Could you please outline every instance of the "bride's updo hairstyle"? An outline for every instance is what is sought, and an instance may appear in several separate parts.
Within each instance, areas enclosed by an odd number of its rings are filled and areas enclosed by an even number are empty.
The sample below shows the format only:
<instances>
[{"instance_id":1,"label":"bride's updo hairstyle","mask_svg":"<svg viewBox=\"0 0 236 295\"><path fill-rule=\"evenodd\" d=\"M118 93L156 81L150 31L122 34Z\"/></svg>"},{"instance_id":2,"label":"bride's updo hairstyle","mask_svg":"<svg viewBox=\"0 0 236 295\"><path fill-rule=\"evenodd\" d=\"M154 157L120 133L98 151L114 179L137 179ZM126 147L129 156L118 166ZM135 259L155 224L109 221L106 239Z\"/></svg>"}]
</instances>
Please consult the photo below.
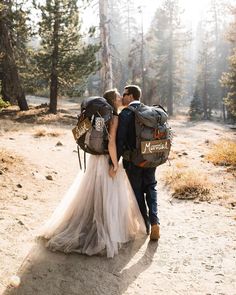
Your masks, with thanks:
<instances>
[{"instance_id":1,"label":"bride's updo hairstyle","mask_svg":"<svg viewBox=\"0 0 236 295\"><path fill-rule=\"evenodd\" d=\"M107 100L107 101L113 108L114 109L114 113L117 113L117 110L115 104L116 97L118 93L118 92L116 88L108 90L104 93L103 97Z\"/></svg>"}]
</instances>

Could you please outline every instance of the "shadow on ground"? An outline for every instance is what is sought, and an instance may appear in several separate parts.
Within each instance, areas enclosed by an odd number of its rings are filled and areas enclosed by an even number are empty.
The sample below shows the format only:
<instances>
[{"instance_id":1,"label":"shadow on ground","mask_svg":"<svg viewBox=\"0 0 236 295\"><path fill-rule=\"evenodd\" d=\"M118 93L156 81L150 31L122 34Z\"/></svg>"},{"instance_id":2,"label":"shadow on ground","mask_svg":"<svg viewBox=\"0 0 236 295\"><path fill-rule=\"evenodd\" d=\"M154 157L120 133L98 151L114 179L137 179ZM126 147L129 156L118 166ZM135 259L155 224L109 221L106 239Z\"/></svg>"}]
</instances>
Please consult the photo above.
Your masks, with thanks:
<instances>
[{"instance_id":1,"label":"shadow on ground","mask_svg":"<svg viewBox=\"0 0 236 295\"><path fill-rule=\"evenodd\" d=\"M53 123L67 124L65 125L71 124L75 125L77 122L77 115L79 112L79 110L71 109L58 109L57 114L51 114L47 105L43 104L43 105L32 107L27 111L20 111L16 107L12 107L5 109L0 112L0 118L3 119L10 119L14 121L19 123L40 124L47 124Z\"/></svg>"},{"instance_id":2,"label":"shadow on ground","mask_svg":"<svg viewBox=\"0 0 236 295\"><path fill-rule=\"evenodd\" d=\"M21 279L21 283L19 287L15 288L8 286L2 295L30 295L34 294L41 295L93 295L112 294L116 295L123 294L132 282L144 271L152 264L153 257L158 247L158 243L146 241L146 237L127 244L120 250L119 254L112 259L109 259L103 256L95 256L89 257L84 255L74 254L66 255L62 253L53 253L49 251L43 246L43 242L38 243L34 246L18 271L18 275Z\"/></svg>"}]
</instances>

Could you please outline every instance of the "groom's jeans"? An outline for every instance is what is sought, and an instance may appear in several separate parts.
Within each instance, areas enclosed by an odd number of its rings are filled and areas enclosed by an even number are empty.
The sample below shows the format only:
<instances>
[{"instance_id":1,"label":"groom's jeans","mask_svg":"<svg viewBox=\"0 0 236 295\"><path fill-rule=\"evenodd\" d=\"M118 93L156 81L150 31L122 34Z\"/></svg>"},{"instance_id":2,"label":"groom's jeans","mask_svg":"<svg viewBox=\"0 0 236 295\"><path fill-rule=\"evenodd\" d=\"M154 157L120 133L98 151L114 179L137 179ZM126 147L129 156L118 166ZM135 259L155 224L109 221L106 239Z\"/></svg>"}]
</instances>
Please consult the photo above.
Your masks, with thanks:
<instances>
[{"instance_id":1,"label":"groom's jeans","mask_svg":"<svg viewBox=\"0 0 236 295\"><path fill-rule=\"evenodd\" d=\"M157 201L157 193L156 186L157 182L155 178L155 174L156 168L144 168L138 167L129 162L129 163L126 162L124 166L135 195L142 215L144 219L146 227L148 228L150 224L160 224L158 216ZM147 206L149 211L147 213Z\"/></svg>"}]
</instances>

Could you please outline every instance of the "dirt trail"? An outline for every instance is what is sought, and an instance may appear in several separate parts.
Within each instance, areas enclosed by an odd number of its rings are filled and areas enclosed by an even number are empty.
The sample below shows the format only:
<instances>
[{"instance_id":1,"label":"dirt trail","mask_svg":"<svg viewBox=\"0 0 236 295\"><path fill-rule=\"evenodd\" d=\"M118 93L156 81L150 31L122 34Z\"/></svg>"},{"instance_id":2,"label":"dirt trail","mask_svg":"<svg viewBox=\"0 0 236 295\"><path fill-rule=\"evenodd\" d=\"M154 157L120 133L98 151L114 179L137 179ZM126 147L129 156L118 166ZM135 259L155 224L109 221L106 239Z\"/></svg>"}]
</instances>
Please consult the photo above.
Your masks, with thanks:
<instances>
[{"instance_id":1,"label":"dirt trail","mask_svg":"<svg viewBox=\"0 0 236 295\"><path fill-rule=\"evenodd\" d=\"M79 168L70 125L33 126L1 119L0 147L23 159L0 175L0 230L1 236L0 259L0 294L9 295L33 295L73 295L148 294L182 294L207 294L236 295L236 209L227 200L235 198L236 185L235 178L222 167L215 167L204 159L210 143L222 138L236 136L233 131L219 124L206 122L198 123L189 123L182 119L172 121L175 137L174 151L177 158L185 161L188 165L203 169L207 173L214 184L213 191L216 200L210 202L182 201L171 198L171 193L164 187L162 175L169 168L167 164L157 169L159 208L161 227L161 238L159 243L150 243L148 238L140 239L126 245L114 259L96 256L91 258L81 255L66 255L47 251L41 243L36 243L33 238L35 232L50 215L74 178ZM57 130L58 137L47 136L35 138L34 134L41 128L47 128L47 132ZM21 285L17 288L8 287L9 278L16 273L21 277ZM63 145L57 145L59 141Z\"/></svg>"}]
</instances>

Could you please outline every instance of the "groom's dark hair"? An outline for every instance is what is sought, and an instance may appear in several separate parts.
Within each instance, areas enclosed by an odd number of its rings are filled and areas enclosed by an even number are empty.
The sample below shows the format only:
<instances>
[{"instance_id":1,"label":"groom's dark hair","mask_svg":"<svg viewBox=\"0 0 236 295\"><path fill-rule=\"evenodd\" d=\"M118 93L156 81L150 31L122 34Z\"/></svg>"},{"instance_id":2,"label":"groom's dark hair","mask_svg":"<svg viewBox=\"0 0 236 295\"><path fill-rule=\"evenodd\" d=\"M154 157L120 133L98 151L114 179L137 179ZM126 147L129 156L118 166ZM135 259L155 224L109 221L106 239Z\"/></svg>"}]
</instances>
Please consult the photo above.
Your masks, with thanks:
<instances>
[{"instance_id":1,"label":"groom's dark hair","mask_svg":"<svg viewBox=\"0 0 236 295\"><path fill-rule=\"evenodd\" d=\"M128 90L128 94L132 94L135 101L136 100L140 100L142 93L141 88L137 85L126 85L128 86L124 86L126 87L124 88Z\"/></svg>"}]
</instances>

